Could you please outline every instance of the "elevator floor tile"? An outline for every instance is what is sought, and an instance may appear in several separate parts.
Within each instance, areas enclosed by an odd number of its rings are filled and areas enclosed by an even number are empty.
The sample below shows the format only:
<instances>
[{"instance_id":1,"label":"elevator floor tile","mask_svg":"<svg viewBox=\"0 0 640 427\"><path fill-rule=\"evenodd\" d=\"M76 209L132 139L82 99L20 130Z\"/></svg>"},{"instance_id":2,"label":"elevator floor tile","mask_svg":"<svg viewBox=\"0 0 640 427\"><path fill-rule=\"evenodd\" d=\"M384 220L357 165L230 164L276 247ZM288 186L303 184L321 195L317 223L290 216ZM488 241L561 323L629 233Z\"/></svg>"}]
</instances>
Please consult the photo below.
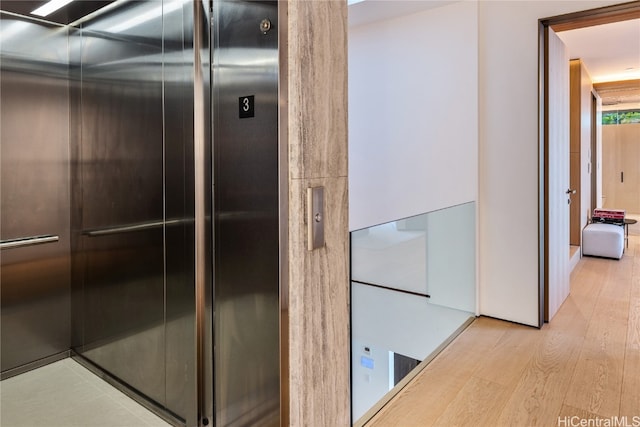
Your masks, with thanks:
<instances>
[{"instance_id":1,"label":"elevator floor tile","mask_svg":"<svg viewBox=\"0 0 640 427\"><path fill-rule=\"evenodd\" d=\"M5 427L34 427L38 426L57 427L143 427L147 426L165 427L170 425L110 385L91 373L72 359L68 358L0 382L0 426Z\"/></svg>"}]
</instances>

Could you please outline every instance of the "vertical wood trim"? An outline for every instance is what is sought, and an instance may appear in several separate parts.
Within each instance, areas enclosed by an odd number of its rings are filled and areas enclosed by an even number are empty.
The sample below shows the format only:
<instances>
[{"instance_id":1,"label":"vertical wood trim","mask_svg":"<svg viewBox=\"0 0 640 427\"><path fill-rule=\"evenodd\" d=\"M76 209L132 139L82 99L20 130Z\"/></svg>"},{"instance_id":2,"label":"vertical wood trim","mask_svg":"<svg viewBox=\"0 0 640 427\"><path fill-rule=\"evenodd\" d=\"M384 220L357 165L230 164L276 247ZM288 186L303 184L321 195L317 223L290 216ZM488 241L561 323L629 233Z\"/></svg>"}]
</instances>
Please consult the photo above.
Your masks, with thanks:
<instances>
[{"instance_id":1,"label":"vertical wood trim","mask_svg":"<svg viewBox=\"0 0 640 427\"><path fill-rule=\"evenodd\" d=\"M587 225L587 219L590 215L591 185L589 164L591 157L591 94L593 87L591 78L583 62L581 61L580 74L581 72L580 119L580 132L581 136L580 143L580 187L578 196L579 209L579 213L578 217L579 221L578 240L581 244L581 229Z\"/></svg>"},{"instance_id":2,"label":"vertical wood trim","mask_svg":"<svg viewBox=\"0 0 640 427\"><path fill-rule=\"evenodd\" d=\"M593 215L593 210L597 208L599 203L597 198L598 178L597 180L598 172L598 168L599 160L597 142L597 132L598 128L597 121L597 100L596 95L593 90L589 93L590 113L591 120L590 125L590 166L591 164L590 173L591 171L590 180L591 184L590 195L590 211L588 217L589 218Z\"/></svg>"},{"instance_id":3,"label":"vertical wood trim","mask_svg":"<svg viewBox=\"0 0 640 427\"><path fill-rule=\"evenodd\" d=\"M289 374L290 368L289 353L289 258L289 132L288 101L289 97L288 86L289 81L288 40L288 1L279 1L278 6L278 41L279 71L278 134L278 168L279 190L279 250L280 336L280 423L282 427L290 425L290 397Z\"/></svg>"},{"instance_id":4,"label":"vertical wood trim","mask_svg":"<svg viewBox=\"0 0 640 427\"><path fill-rule=\"evenodd\" d=\"M580 121L581 71L581 59L574 59L570 61L570 120L570 153L579 152L580 146Z\"/></svg>"},{"instance_id":5,"label":"vertical wood trim","mask_svg":"<svg viewBox=\"0 0 640 427\"><path fill-rule=\"evenodd\" d=\"M571 196L570 217L570 245L580 246L580 241L581 227L580 223L581 211L581 114L582 62L578 59L570 60L570 188L576 190L576 194Z\"/></svg>"},{"instance_id":6,"label":"vertical wood trim","mask_svg":"<svg viewBox=\"0 0 640 427\"><path fill-rule=\"evenodd\" d=\"M287 63L288 117L288 211L289 217L288 254L289 280L287 294L289 320L288 375L289 393L288 426L345 426L350 424L350 393L349 288L347 144L347 8L345 0L291 0L287 2L288 14L286 23L288 30ZM311 251L307 250L305 216L306 188L321 185L325 188L325 247Z\"/></svg>"}]
</instances>

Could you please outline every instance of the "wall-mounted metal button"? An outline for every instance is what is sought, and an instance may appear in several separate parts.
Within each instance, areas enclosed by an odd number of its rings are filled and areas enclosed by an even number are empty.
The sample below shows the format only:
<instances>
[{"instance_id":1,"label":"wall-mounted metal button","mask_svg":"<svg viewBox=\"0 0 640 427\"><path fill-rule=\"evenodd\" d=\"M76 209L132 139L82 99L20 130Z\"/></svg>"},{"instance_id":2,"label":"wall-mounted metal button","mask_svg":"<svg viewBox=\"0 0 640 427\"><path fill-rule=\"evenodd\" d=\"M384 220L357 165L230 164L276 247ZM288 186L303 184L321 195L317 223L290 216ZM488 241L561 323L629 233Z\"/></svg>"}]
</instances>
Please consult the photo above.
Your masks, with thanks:
<instances>
[{"instance_id":1,"label":"wall-mounted metal button","mask_svg":"<svg viewBox=\"0 0 640 427\"><path fill-rule=\"evenodd\" d=\"M268 19L263 19L260 24L260 30L264 33L262 34L267 34L271 28L272 25L270 20Z\"/></svg>"},{"instance_id":2,"label":"wall-mounted metal button","mask_svg":"<svg viewBox=\"0 0 640 427\"><path fill-rule=\"evenodd\" d=\"M323 247L325 244L324 231L324 187L313 187L307 189L307 203L306 207L307 211L307 232L308 250L312 250Z\"/></svg>"}]
</instances>

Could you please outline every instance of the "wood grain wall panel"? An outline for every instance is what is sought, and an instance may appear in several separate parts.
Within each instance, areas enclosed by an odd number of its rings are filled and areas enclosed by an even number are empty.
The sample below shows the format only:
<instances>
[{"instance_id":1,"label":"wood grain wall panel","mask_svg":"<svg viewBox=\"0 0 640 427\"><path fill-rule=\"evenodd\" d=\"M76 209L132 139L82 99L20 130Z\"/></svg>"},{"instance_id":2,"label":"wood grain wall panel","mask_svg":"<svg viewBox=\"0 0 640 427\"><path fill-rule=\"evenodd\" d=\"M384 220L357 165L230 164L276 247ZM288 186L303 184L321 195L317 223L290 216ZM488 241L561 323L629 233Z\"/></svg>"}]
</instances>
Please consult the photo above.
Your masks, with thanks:
<instances>
[{"instance_id":1,"label":"wood grain wall panel","mask_svg":"<svg viewBox=\"0 0 640 427\"><path fill-rule=\"evenodd\" d=\"M580 147L580 187L579 196L580 216L580 230L586 226L591 208L591 196L592 192L591 187L592 183L591 174L594 169L590 164L593 157L591 151L592 137L592 99L593 83L583 61L581 61L581 94L580 101L581 109L580 130L581 134Z\"/></svg>"},{"instance_id":2,"label":"wood grain wall panel","mask_svg":"<svg viewBox=\"0 0 640 427\"><path fill-rule=\"evenodd\" d=\"M570 153L580 153L581 108L581 62L578 58L570 61L570 142Z\"/></svg>"},{"instance_id":3,"label":"wood grain wall panel","mask_svg":"<svg viewBox=\"0 0 640 427\"><path fill-rule=\"evenodd\" d=\"M288 48L286 76L288 80L288 115L289 181L288 289L282 299L288 302L288 407L283 424L295 426L346 426L350 424L349 259L347 154L347 1L296 1L288 1ZM305 217L306 188L323 185L325 198L325 246L308 252Z\"/></svg>"},{"instance_id":4,"label":"wood grain wall panel","mask_svg":"<svg viewBox=\"0 0 640 427\"><path fill-rule=\"evenodd\" d=\"M570 61L570 127L570 188L577 191L575 194L570 195L571 202L570 211L570 231L569 244L579 246L581 243L581 232L580 215L581 195L582 191L581 186L581 114L581 79L582 81L581 69L582 65L580 59L575 59Z\"/></svg>"},{"instance_id":5,"label":"wood grain wall panel","mask_svg":"<svg viewBox=\"0 0 640 427\"><path fill-rule=\"evenodd\" d=\"M289 1L289 98L290 118L292 125L290 129L290 173L292 178L309 178L347 176L347 146L346 141L347 117L347 7L345 1L303 1Z\"/></svg>"},{"instance_id":6,"label":"wood grain wall panel","mask_svg":"<svg viewBox=\"0 0 640 427\"><path fill-rule=\"evenodd\" d=\"M582 228L580 222L580 182L581 178L580 171L580 162L581 160L580 153L570 152L570 188L577 190L576 194L571 195L570 216L570 244L578 247L581 243L581 230Z\"/></svg>"},{"instance_id":7,"label":"wood grain wall panel","mask_svg":"<svg viewBox=\"0 0 640 427\"><path fill-rule=\"evenodd\" d=\"M602 137L603 141L603 198L606 197L605 208L624 209L629 213L640 213L640 167L640 124L603 125ZM621 173L625 174L622 181Z\"/></svg>"},{"instance_id":8,"label":"wood grain wall panel","mask_svg":"<svg viewBox=\"0 0 640 427\"><path fill-rule=\"evenodd\" d=\"M307 250L306 224L301 221L291 224L290 233L291 252L289 309L290 321L290 425L295 426L335 426L348 425L350 420L349 369L349 315L348 302L349 294L348 271L348 216L345 208L347 204L347 179L343 177L314 180L295 180L291 182L290 192L291 212L302 212L305 208L307 187L321 185L325 187L326 206L325 215L325 247L311 251Z\"/></svg>"},{"instance_id":9,"label":"wood grain wall panel","mask_svg":"<svg viewBox=\"0 0 640 427\"><path fill-rule=\"evenodd\" d=\"M622 153L621 160L621 171L624 175L624 179L620 186L620 196L619 205L628 212L633 213L640 213L640 124L635 123L633 124L623 124L618 126Z\"/></svg>"},{"instance_id":10,"label":"wood grain wall panel","mask_svg":"<svg viewBox=\"0 0 640 427\"><path fill-rule=\"evenodd\" d=\"M576 190L576 194L571 196L570 229L570 245L581 245L581 230L586 225L588 216L587 212L591 205L591 181L590 177L591 169L589 165L592 159L591 148L591 103L592 81L581 59L570 60L570 154L571 158L570 171L570 188Z\"/></svg>"},{"instance_id":11,"label":"wood grain wall panel","mask_svg":"<svg viewBox=\"0 0 640 427\"><path fill-rule=\"evenodd\" d=\"M602 167L603 203L603 207L611 209L617 205L617 193L620 180L619 175L621 164L621 149L617 127L613 125L607 125L602 127Z\"/></svg>"}]
</instances>

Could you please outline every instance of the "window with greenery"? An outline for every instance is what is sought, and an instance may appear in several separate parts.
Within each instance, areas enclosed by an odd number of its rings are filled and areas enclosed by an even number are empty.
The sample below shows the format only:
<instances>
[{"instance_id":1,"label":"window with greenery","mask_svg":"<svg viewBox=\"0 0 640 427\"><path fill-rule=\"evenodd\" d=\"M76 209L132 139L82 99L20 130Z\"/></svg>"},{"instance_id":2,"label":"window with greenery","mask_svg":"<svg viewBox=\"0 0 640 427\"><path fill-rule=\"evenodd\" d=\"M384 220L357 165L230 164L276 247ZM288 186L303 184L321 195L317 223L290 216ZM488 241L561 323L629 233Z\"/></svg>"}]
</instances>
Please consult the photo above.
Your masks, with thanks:
<instances>
[{"instance_id":1,"label":"window with greenery","mask_svg":"<svg viewBox=\"0 0 640 427\"><path fill-rule=\"evenodd\" d=\"M635 123L640 123L640 109L633 110L613 111L603 112L602 121L602 125L622 124Z\"/></svg>"}]
</instances>

